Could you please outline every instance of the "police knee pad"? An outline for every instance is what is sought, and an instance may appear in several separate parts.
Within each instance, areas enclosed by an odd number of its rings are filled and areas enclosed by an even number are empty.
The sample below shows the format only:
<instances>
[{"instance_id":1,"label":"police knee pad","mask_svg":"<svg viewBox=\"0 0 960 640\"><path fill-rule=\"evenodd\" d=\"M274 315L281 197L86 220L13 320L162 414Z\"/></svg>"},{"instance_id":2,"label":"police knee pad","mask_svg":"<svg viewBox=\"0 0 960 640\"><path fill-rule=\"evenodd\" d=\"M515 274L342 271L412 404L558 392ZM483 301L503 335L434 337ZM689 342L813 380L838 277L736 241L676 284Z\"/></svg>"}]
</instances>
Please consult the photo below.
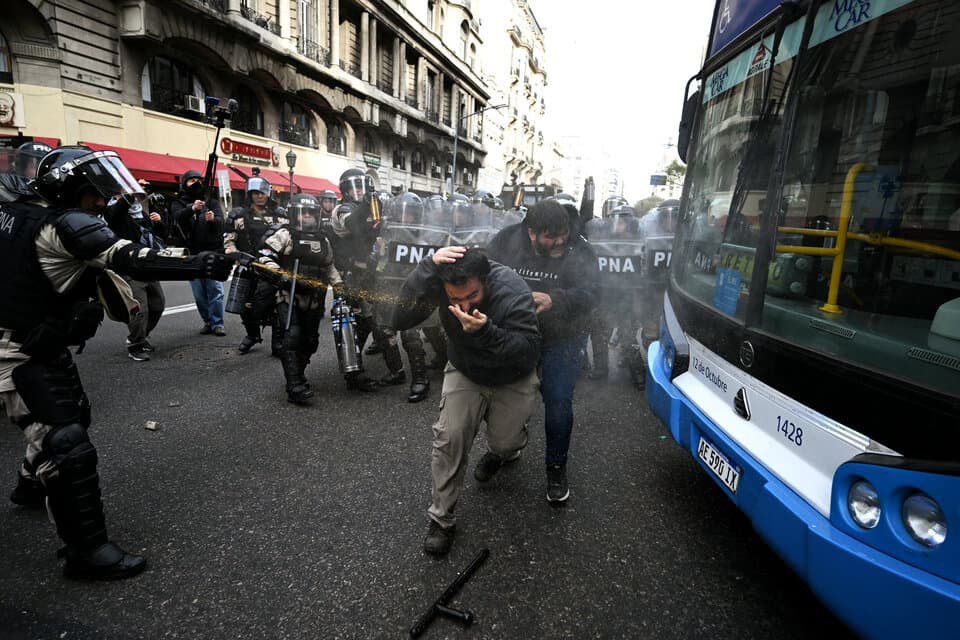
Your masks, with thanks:
<instances>
[{"instance_id":1,"label":"police knee pad","mask_svg":"<svg viewBox=\"0 0 960 640\"><path fill-rule=\"evenodd\" d=\"M60 474L72 481L77 479L86 477L95 472L98 459L96 449L89 440L86 427L78 423L73 423L56 427L46 434L41 444L42 454L51 460L59 470Z\"/></svg>"},{"instance_id":2,"label":"police knee pad","mask_svg":"<svg viewBox=\"0 0 960 640\"><path fill-rule=\"evenodd\" d=\"M69 352L65 349L61 355L52 360L44 360L32 359L14 369L12 373L15 388L29 411L33 421L49 425L66 425L77 422L84 427L88 427L90 423L90 403L83 389L78 371Z\"/></svg>"}]
</instances>

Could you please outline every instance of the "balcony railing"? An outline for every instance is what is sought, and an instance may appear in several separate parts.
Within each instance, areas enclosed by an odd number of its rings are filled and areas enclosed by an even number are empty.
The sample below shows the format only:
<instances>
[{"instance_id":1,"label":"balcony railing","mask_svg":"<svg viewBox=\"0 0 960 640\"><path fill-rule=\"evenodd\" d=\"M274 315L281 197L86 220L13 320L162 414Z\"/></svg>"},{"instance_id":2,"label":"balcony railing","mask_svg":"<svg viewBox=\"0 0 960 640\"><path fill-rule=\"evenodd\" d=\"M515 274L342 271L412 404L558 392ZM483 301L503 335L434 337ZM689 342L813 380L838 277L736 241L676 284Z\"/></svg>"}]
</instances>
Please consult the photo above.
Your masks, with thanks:
<instances>
[{"instance_id":1,"label":"balcony railing","mask_svg":"<svg viewBox=\"0 0 960 640\"><path fill-rule=\"evenodd\" d=\"M261 15L254 12L245 4L241 4L241 16L254 23L258 26L280 36L280 26L278 22L273 21L267 16Z\"/></svg>"},{"instance_id":2,"label":"balcony railing","mask_svg":"<svg viewBox=\"0 0 960 640\"><path fill-rule=\"evenodd\" d=\"M278 137L281 142L316 148L318 148L318 144L310 131L302 127L298 127L291 125L281 125L279 127L279 133Z\"/></svg>"},{"instance_id":3,"label":"balcony railing","mask_svg":"<svg viewBox=\"0 0 960 640\"><path fill-rule=\"evenodd\" d=\"M408 96L406 97L405 98L405 103L409 106L416 108L418 107L418 103L417 98L416 96Z\"/></svg>"},{"instance_id":4,"label":"balcony railing","mask_svg":"<svg viewBox=\"0 0 960 640\"><path fill-rule=\"evenodd\" d=\"M227 0L200 0L202 4L206 5L219 12L223 13L227 11Z\"/></svg>"},{"instance_id":5,"label":"balcony railing","mask_svg":"<svg viewBox=\"0 0 960 640\"><path fill-rule=\"evenodd\" d=\"M307 57L329 67L329 50L313 40L301 37L298 43L298 52Z\"/></svg>"},{"instance_id":6,"label":"balcony railing","mask_svg":"<svg viewBox=\"0 0 960 640\"><path fill-rule=\"evenodd\" d=\"M380 90L388 94L393 95L393 82L380 78L377 85Z\"/></svg>"},{"instance_id":7,"label":"balcony railing","mask_svg":"<svg viewBox=\"0 0 960 640\"><path fill-rule=\"evenodd\" d=\"M426 113L426 118L430 121L435 123L439 123L440 119L439 113L433 109L427 109L425 113Z\"/></svg>"}]
</instances>

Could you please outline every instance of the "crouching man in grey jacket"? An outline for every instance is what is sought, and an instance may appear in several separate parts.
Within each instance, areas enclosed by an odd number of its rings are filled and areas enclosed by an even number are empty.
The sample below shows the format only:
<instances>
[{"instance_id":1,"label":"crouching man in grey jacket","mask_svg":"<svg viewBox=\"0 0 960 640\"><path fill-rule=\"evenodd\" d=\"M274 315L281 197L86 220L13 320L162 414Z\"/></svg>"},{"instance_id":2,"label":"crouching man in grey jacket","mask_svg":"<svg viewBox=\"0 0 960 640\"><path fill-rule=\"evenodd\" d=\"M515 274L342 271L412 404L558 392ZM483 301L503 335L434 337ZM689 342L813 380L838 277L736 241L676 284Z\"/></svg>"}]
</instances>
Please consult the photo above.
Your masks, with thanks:
<instances>
[{"instance_id":1,"label":"crouching man in grey jacket","mask_svg":"<svg viewBox=\"0 0 960 640\"><path fill-rule=\"evenodd\" d=\"M482 421L486 421L489 450L477 465L493 474L505 463L516 459L527 442L527 422L532 411L539 385L536 369L540 353L541 341L534 301L528 286L513 270L491 261L479 250L446 246L422 261L403 286L393 325L400 330L416 326L438 307L441 321L448 338L448 363L444 372L439 417L433 426L432 471L432 503L428 511L430 523L424 543L424 552L442 556L449 551L455 530L454 510L460 494L472 444Z\"/></svg>"}]
</instances>

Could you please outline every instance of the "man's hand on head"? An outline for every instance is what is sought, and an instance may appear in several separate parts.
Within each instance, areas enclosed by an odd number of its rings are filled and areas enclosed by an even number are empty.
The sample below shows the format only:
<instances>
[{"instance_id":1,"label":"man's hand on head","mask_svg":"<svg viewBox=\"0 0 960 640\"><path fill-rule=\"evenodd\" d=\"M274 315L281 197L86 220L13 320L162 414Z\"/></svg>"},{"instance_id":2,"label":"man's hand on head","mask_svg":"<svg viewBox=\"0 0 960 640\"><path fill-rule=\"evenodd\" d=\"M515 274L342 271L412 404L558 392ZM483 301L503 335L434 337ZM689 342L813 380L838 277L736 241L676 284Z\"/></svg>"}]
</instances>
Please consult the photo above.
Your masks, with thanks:
<instances>
[{"instance_id":1,"label":"man's hand on head","mask_svg":"<svg viewBox=\"0 0 960 640\"><path fill-rule=\"evenodd\" d=\"M487 316L479 311L478 309L474 309L471 314L464 313L457 305L449 305L448 309L459 321L465 333L469 334L479 331L487 322Z\"/></svg>"},{"instance_id":2,"label":"man's hand on head","mask_svg":"<svg viewBox=\"0 0 960 640\"><path fill-rule=\"evenodd\" d=\"M432 257L433 262L435 265L448 264L455 262L464 256L468 248L461 246L442 247L434 253Z\"/></svg>"}]
</instances>

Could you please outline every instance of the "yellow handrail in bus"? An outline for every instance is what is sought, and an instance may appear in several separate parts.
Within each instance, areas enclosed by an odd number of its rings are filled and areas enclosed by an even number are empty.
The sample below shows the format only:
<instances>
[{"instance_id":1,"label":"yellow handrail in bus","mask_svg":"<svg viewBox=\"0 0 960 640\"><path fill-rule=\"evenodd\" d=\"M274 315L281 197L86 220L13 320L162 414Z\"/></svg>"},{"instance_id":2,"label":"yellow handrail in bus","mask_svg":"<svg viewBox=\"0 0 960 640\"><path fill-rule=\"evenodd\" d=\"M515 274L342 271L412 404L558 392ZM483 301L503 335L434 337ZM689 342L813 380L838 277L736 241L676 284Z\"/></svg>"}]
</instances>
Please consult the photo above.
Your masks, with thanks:
<instances>
[{"instance_id":1,"label":"yellow handrail in bus","mask_svg":"<svg viewBox=\"0 0 960 640\"><path fill-rule=\"evenodd\" d=\"M777 244L775 252L817 256L833 257L830 284L826 303L819 308L822 312L840 314L842 310L837 304L842 270L843 256L847 239L851 239L882 246L894 246L956 260L960 260L960 252L929 243L896 238L875 234L852 233L848 232L853 202L855 181L860 172L873 170L869 163L857 163L851 167L846 176L840 214L840 218L837 230L826 230L791 227L778 227L778 233L837 238L836 246L827 248Z\"/></svg>"}]
</instances>

